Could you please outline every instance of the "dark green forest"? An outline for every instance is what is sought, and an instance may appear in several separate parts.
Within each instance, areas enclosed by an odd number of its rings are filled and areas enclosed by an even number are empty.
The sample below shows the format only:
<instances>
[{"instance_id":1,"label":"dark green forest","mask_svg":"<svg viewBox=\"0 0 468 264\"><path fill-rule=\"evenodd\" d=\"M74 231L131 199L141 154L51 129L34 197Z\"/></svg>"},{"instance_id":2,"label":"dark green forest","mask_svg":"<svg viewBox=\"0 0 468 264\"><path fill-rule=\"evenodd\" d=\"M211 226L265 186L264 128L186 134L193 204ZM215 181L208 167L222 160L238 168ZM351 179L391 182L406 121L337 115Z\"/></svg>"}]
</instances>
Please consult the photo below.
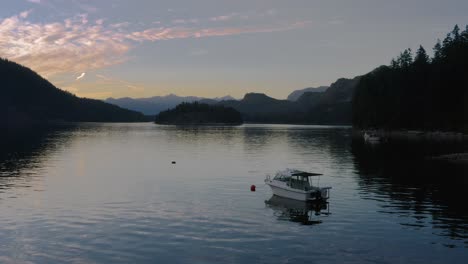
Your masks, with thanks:
<instances>
[{"instance_id":1,"label":"dark green forest","mask_svg":"<svg viewBox=\"0 0 468 264\"><path fill-rule=\"evenodd\" d=\"M411 49L404 50L397 58L392 60L389 66L382 66L363 76L356 88L353 98L353 125L358 128L365 129L377 128L384 129L400 129L435 130L455 131L468 132L468 25L462 33L457 25L442 41L438 40L433 49L433 54L431 58L421 45L414 55Z\"/></svg>"},{"instance_id":2,"label":"dark green forest","mask_svg":"<svg viewBox=\"0 0 468 264\"><path fill-rule=\"evenodd\" d=\"M156 116L155 123L160 124L231 124L242 124L243 121L240 113L233 108L220 105L212 105L195 102L193 103L182 103L172 109L161 112Z\"/></svg>"},{"instance_id":3,"label":"dark green forest","mask_svg":"<svg viewBox=\"0 0 468 264\"><path fill-rule=\"evenodd\" d=\"M84 98L80 98L68 92L59 89L36 73L28 68L5 59L0 59L0 75L2 80L0 86L0 114L1 124L11 127L20 124L41 123L45 121L75 121L98 122L125 122L144 121L146 118L141 113L125 109L97 100Z\"/></svg>"}]
</instances>

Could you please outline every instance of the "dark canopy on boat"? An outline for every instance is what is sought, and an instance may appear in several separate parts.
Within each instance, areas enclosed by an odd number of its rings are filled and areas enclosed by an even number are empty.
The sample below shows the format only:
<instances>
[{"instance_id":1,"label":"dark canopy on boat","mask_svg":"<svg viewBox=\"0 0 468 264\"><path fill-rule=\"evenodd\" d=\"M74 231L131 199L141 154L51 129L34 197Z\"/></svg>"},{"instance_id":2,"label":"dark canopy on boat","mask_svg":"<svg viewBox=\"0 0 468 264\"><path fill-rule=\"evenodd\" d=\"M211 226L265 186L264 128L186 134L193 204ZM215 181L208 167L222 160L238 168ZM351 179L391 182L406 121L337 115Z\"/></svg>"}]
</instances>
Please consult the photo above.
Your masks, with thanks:
<instances>
[{"instance_id":1,"label":"dark canopy on boat","mask_svg":"<svg viewBox=\"0 0 468 264\"><path fill-rule=\"evenodd\" d=\"M322 174L313 173L305 172L297 171L299 172L292 173L291 176L297 176L308 177L317 176L321 176Z\"/></svg>"}]
</instances>

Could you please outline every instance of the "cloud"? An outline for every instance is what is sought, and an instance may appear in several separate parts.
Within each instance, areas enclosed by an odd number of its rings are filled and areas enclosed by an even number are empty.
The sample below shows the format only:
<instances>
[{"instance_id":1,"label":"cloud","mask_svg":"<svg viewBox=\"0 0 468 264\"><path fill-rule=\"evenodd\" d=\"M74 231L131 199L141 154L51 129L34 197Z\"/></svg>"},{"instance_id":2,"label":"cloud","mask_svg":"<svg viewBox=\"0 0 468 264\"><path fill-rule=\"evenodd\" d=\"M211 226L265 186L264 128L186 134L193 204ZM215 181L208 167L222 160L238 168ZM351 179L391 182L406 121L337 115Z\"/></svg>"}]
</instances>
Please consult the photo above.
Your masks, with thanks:
<instances>
[{"instance_id":1,"label":"cloud","mask_svg":"<svg viewBox=\"0 0 468 264\"><path fill-rule=\"evenodd\" d=\"M125 42L124 37L120 33L107 29L102 24L88 24L85 14L66 20L60 23L32 23L26 20L21 16L15 16L0 20L0 56L7 58L30 67L46 77L57 73L74 72L83 72L90 70L102 68L120 63L126 60L126 54L130 48L130 43Z\"/></svg>"},{"instance_id":2,"label":"cloud","mask_svg":"<svg viewBox=\"0 0 468 264\"><path fill-rule=\"evenodd\" d=\"M219 16L215 16L208 19L214 22L218 22L223 21L221 22L237 19L242 19L244 20L252 18L261 18L269 16L274 16L278 13L276 9L270 9L263 12L254 12L242 13L234 12L227 14Z\"/></svg>"},{"instance_id":3,"label":"cloud","mask_svg":"<svg viewBox=\"0 0 468 264\"><path fill-rule=\"evenodd\" d=\"M79 80L83 78L86 74L84 71L82 74L77 77L76 76L76 80Z\"/></svg>"},{"instance_id":4,"label":"cloud","mask_svg":"<svg viewBox=\"0 0 468 264\"><path fill-rule=\"evenodd\" d=\"M152 27L138 31L130 31L129 23L125 22L107 25L104 20L98 19L93 22L89 21L87 14L80 14L60 22L40 23L34 23L27 20L31 10L0 20L0 57L4 57L30 67L46 77L62 73L68 73L85 72L103 68L122 63L128 59L127 54L133 47L139 43L148 41L152 42L176 39L212 37L254 33L275 32L289 30L302 27L311 22L307 21L279 24L272 26L224 27L215 27L199 28L192 23L192 27L183 27L175 25L168 27Z\"/></svg>"},{"instance_id":5,"label":"cloud","mask_svg":"<svg viewBox=\"0 0 468 264\"><path fill-rule=\"evenodd\" d=\"M24 19L25 18L26 18L31 14L32 10L26 10L28 11L21 12L19 16Z\"/></svg>"},{"instance_id":6,"label":"cloud","mask_svg":"<svg viewBox=\"0 0 468 264\"><path fill-rule=\"evenodd\" d=\"M238 17L241 15L238 13L230 13L230 14L218 16L212 17L209 19L212 21L226 21L236 18L234 17Z\"/></svg>"},{"instance_id":7,"label":"cloud","mask_svg":"<svg viewBox=\"0 0 468 264\"><path fill-rule=\"evenodd\" d=\"M294 22L296 23L274 26L265 26L243 27L226 27L208 28L198 29L182 27L167 27L153 28L142 31L138 31L130 33L125 36L128 39L139 42L148 41L158 41L174 39L195 38L235 35L253 33L279 32L280 31L290 30L303 27L311 22L308 21Z\"/></svg>"},{"instance_id":8,"label":"cloud","mask_svg":"<svg viewBox=\"0 0 468 264\"><path fill-rule=\"evenodd\" d=\"M27 0L27 2L38 4L42 3L41 2L41 0Z\"/></svg>"}]
</instances>

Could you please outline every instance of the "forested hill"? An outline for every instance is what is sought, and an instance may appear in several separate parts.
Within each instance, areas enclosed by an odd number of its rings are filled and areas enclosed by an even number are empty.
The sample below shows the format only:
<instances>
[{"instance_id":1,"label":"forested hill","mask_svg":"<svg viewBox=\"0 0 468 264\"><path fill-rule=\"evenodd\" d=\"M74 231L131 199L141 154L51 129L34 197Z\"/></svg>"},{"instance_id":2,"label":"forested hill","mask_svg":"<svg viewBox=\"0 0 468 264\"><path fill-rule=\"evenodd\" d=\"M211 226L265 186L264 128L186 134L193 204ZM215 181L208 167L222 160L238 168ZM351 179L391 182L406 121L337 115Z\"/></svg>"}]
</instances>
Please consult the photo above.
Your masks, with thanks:
<instances>
[{"instance_id":1,"label":"forested hill","mask_svg":"<svg viewBox=\"0 0 468 264\"><path fill-rule=\"evenodd\" d=\"M253 93L246 94L244 98L240 100L234 101L229 100L220 102L218 104L231 107L235 109L241 113L245 122L260 123L285 123L306 124L347 125L351 124L351 101L355 87L358 82L360 77L356 77L352 79L347 79L343 78L339 79L323 92L304 92L296 101L286 100L280 100L269 97L265 94Z\"/></svg>"},{"instance_id":2,"label":"forested hill","mask_svg":"<svg viewBox=\"0 0 468 264\"><path fill-rule=\"evenodd\" d=\"M207 124L231 124L238 125L243 123L243 121L240 113L233 108L220 105L212 105L195 102L193 103L181 103L173 109L161 112L156 116L155 123L160 124L190 125Z\"/></svg>"},{"instance_id":3,"label":"forested hill","mask_svg":"<svg viewBox=\"0 0 468 264\"><path fill-rule=\"evenodd\" d=\"M0 91L0 112L1 124L8 126L16 124L30 123L34 123L46 121L76 121L99 122L122 122L145 121L145 116L138 112L127 110L111 104L105 103L99 100L80 98L68 92L58 89L48 81L30 69L13 62L4 59L0 59L0 76L1 80Z\"/></svg>"},{"instance_id":4,"label":"forested hill","mask_svg":"<svg viewBox=\"0 0 468 264\"><path fill-rule=\"evenodd\" d=\"M397 59L392 60L391 65L380 67L362 77L355 91L353 102L353 125L359 128L408 129L460 131L468 132L468 25L462 33L457 25L441 43L440 39L434 46L434 55L431 59L421 45L414 56L410 49L403 51Z\"/></svg>"}]
</instances>

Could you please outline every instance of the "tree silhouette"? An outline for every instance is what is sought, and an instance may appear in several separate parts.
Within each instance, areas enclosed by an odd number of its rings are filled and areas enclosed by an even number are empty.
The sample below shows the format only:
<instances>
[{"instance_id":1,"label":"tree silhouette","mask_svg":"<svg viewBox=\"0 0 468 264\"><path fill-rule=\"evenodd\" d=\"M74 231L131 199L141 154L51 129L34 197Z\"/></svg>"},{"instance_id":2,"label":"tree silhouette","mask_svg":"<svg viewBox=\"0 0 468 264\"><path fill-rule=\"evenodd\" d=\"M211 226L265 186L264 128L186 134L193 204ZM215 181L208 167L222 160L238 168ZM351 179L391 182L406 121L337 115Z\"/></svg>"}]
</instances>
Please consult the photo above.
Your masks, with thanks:
<instances>
[{"instance_id":1,"label":"tree silhouette","mask_svg":"<svg viewBox=\"0 0 468 264\"><path fill-rule=\"evenodd\" d=\"M243 121L240 113L233 108L220 105L211 105L195 102L193 103L181 103L174 108L166 111L161 112L156 116L155 123L162 124L215 124L219 123L228 124L241 124Z\"/></svg>"},{"instance_id":2,"label":"tree silhouette","mask_svg":"<svg viewBox=\"0 0 468 264\"><path fill-rule=\"evenodd\" d=\"M418 50L417 49L416 55L414 61L415 64L418 65L425 65L429 64L430 59L422 45L421 44Z\"/></svg>"},{"instance_id":3,"label":"tree silhouette","mask_svg":"<svg viewBox=\"0 0 468 264\"><path fill-rule=\"evenodd\" d=\"M364 75L356 88L353 100L353 124L360 128L409 129L438 130L444 130L468 132L468 28L460 33L458 25L448 34L442 43L438 40L434 47L434 57L430 59L423 47L420 45L413 62L409 48L402 52L397 59L392 61L390 66L382 66L368 74Z\"/></svg>"},{"instance_id":4,"label":"tree silhouette","mask_svg":"<svg viewBox=\"0 0 468 264\"><path fill-rule=\"evenodd\" d=\"M437 41L433 49L434 52L434 56L433 61L438 61L442 59L442 44L440 40L441 39L437 39Z\"/></svg>"}]
</instances>

